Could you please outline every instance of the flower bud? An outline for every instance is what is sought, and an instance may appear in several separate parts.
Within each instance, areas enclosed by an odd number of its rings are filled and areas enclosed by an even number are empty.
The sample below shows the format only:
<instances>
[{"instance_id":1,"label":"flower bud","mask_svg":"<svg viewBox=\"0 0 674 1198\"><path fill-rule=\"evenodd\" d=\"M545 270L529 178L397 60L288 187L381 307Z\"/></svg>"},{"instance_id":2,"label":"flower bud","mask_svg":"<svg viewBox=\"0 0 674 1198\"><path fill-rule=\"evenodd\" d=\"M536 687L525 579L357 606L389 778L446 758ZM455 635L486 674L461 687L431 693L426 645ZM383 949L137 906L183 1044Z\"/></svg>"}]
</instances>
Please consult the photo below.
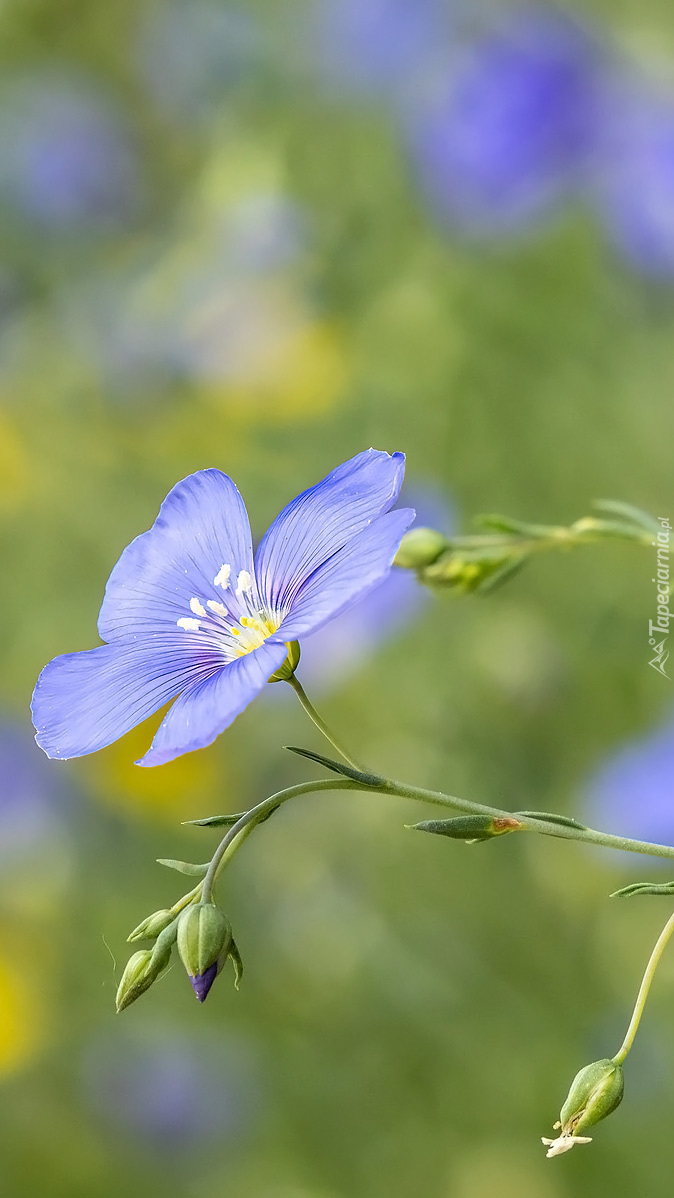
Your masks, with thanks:
<instances>
[{"instance_id":1,"label":"flower bud","mask_svg":"<svg viewBox=\"0 0 674 1198\"><path fill-rule=\"evenodd\" d=\"M454 817L442 820L426 820L410 826L415 829L446 836L469 843L487 840L515 831L523 827L522 822L513 816L493 817L476 815Z\"/></svg>"},{"instance_id":2,"label":"flower bud","mask_svg":"<svg viewBox=\"0 0 674 1198\"><path fill-rule=\"evenodd\" d=\"M442 534L432 529L424 527L418 527L411 530L404 535L394 561L394 565L408 569L422 569L434 563L440 555L448 546L448 541Z\"/></svg>"},{"instance_id":3,"label":"flower bud","mask_svg":"<svg viewBox=\"0 0 674 1198\"><path fill-rule=\"evenodd\" d=\"M281 681L287 681L294 675L300 660L300 646L297 640L285 643L288 650L287 657L280 667L272 674L268 680L269 683Z\"/></svg>"},{"instance_id":4,"label":"flower bud","mask_svg":"<svg viewBox=\"0 0 674 1198\"><path fill-rule=\"evenodd\" d=\"M176 917L175 913L169 909L162 909L150 915L137 926L127 938L127 942L133 942L146 939L153 940L171 924Z\"/></svg>"},{"instance_id":5,"label":"flower bud","mask_svg":"<svg viewBox=\"0 0 674 1198\"><path fill-rule=\"evenodd\" d=\"M168 966L171 954L171 944L166 942L162 944L158 941L153 950L140 950L133 954L127 963L118 988L116 998L117 1014L127 1007L148 990L151 985L157 980Z\"/></svg>"},{"instance_id":6,"label":"flower bud","mask_svg":"<svg viewBox=\"0 0 674 1198\"><path fill-rule=\"evenodd\" d=\"M432 564L423 570L421 577L423 581L434 586L449 587L460 593L480 591L485 592L499 584L520 569L527 555L520 549L497 546L483 546L471 549L456 546L447 550Z\"/></svg>"},{"instance_id":7,"label":"flower bud","mask_svg":"<svg viewBox=\"0 0 674 1198\"><path fill-rule=\"evenodd\" d=\"M192 986L199 1001L204 1001L216 977L223 967L232 947L232 928L226 916L212 903L201 903L187 907L180 917L178 924L177 938L179 955L187 971Z\"/></svg>"},{"instance_id":8,"label":"flower bud","mask_svg":"<svg viewBox=\"0 0 674 1198\"><path fill-rule=\"evenodd\" d=\"M616 1109L622 1100L624 1091L624 1078L621 1064L611 1059L603 1059L592 1063L580 1070L573 1080L569 1093L560 1113L560 1119L554 1126L561 1129L561 1133L555 1141L543 1137L543 1143L548 1146L547 1156L551 1157L567 1151L577 1143L589 1143L590 1139L579 1134L605 1118Z\"/></svg>"}]
</instances>

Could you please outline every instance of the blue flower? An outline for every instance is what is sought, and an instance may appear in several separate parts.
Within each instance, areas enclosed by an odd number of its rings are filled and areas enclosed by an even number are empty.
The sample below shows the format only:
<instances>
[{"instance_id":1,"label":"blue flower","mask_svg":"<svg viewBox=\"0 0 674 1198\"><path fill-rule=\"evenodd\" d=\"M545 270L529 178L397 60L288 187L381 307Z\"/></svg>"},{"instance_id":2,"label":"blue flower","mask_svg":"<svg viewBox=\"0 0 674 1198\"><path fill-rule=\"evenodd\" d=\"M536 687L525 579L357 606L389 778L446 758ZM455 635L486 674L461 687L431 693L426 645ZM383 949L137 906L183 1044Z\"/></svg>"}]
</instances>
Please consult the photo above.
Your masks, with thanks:
<instances>
[{"instance_id":1,"label":"blue flower","mask_svg":"<svg viewBox=\"0 0 674 1198\"><path fill-rule=\"evenodd\" d=\"M574 186L586 161L594 123L595 53L589 38L570 21L555 13L526 12L513 15L501 27L477 42L445 86L411 118L409 130L410 150L429 202L438 216L474 234L509 232L539 218Z\"/></svg>"},{"instance_id":2,"label":"blue flower","mask_svg":"<svg viewBox=\"0 0 674 1198\"><path fill-rule=\"evenodd\" d=\"M4 148L0 165L0 197L14 207L22 217L46 229L61 232L117 228L137 213L143 192L138 162L120 114L88 82L48 75L40 79L27 76L4 90L0 107L0 136Z\"/></svg>"},{"instance_id":3,"label":"blue flower","mask_svg":"<svg viewBox=\"0 0 674 1198\"><path fill-rule=\"evenodd\" d=\"M595 156L594 173L594 198L612 244L631 266L647 275L663 278L674 274L674 100L646 84L634 81L607 88L602 125L602 139Z\"/></svg>"},{"instance_id":4,"label":"blue flower","mask_svg":"<svg viewBox=\"0 0 674 1198\"><path fill-rule=\"evenodd\" d=\"M287 643L304 638L366 594L387 575L401 539L415 515L411 509L392 510L404 476L404 455L368 450L354 456L290 503L270 526L253 558L250 528L242 498L228 475L211 468L182 479L169 493L152 528L128 545L109 578L98 624L104 646L56 658L44 668L35 688L32 708L38 743L50 757L64 759L91 753L112 743L169 701L176 698L139 765L158 765L211 743L252 700L287 657Z\"/></svg>"},{"instance_id":5,"label":"blue flower","mask_svg":"<svg viewBox=\"0 0 674 1198\"><path fill-rule=\"evenodd\" d=\"M149 1153L161 1156L192 1154L215 1142L231 1151L258 1125L261 1099L256 1052L239 1032L228 1040L220 1031L214 1036L189 1037L177 1024L144 1026L141 1032L98 1036L86 1045L78 1072L86 1108L99 1118L110 1137L118 1141L120 1134L131 1139Z\"/></svg>"},{"instance_id":6,"label":"blue flower","mask_svg":"<svg viewBox=\"0 0 674 1198\"><path fill-rule=\"evenodd\" d=\"M439 0L360 0L323 0L317 11L316 47L311 46L328 81L347 94L360 93L394 92L419 78L433 60L439 46L446 42L446 15Z\"/></svg>"},{"instance_id":7,"label":"blue flower","mask_svg":"<svg viewBox=\"0 0 674 1198\"><path fill-rule=\"evenodd\" d=\"M674 781L674 722L671 717L660 726L643 736L625 743L596 769L585 788L585 816L594 826L603 827L620 835L670 844L674 841L674 815L671 798ZM643 858L642 867L647 863Z\"/></svg>"}]
</instances>

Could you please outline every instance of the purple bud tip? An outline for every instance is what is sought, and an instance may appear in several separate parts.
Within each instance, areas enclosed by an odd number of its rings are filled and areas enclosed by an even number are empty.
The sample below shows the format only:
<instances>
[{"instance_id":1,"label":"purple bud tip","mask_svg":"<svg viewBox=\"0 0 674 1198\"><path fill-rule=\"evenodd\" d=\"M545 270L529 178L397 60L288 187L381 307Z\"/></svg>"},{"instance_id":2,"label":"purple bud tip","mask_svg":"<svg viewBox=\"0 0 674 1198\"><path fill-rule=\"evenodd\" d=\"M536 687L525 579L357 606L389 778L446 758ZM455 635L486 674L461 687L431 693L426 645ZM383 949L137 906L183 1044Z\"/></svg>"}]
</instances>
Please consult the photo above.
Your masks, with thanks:
<instances>
[{"instance_id":1,"label":"purple bud tip","mask_svg":"<svg viewBox=\"0 0 674 1198\"><path fill-rule=\"evenodd\" d=\"M203 974L198 974L194 976L190 976L190 981L198 1000L203 1004L217 975L217 963L213 963Z\"/></svg>"}]
</instances>

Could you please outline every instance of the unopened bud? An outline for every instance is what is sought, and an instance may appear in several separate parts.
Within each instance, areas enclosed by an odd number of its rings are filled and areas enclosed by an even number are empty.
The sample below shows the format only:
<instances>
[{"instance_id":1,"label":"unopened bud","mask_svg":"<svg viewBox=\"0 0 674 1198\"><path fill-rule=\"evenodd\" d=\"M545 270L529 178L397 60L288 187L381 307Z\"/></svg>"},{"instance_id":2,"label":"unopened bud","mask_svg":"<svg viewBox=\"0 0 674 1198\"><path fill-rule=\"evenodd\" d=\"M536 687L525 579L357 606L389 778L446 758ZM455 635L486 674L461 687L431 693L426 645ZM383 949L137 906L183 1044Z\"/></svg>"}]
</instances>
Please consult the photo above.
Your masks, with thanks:
<instances>
[{"instance_id":1,"label":"unopened bud","mask_svg":"<svg viewBox=\"0 0 674 1198\"><path fill-rule=\"evenodd\" d=\"M400 567L408 569L422 569L434 563L440 555L448 546L447 538L440 533L424 526L412 529L404 535L394 561L394 565Z\"/></svg>"},{"instance_id":2,"label":"unopened bud","mask_svg":"<svg viewBox=\"0 0 674 1198\"><path fill-rule=\"evenodd\" d=\"M521 821L512 816L492 817L475 815L455 817L443 820L426 820L410 826L415 829L441 835L471 843L487 840L515 831L523 827Z\"/></svg>"},{"instance_id":3,"label":"unopened bud","mask_svg":"<svg viewBox=\"0 0 674 1198\"><path fill-rule=\"evenodd\" d=\"M622 1101L624 1090L624 1078L621 1064L611 1059L603 1059L592 1063L580 1070L572 1082L569 1093L560 1113L560 1119L553 1127L561 1129L560 1134L554 1141L544 1137L542 1141L548 1148L547 1156L552 1157L567 1151L576 1144L589 1143L591 1138L580 1135L613 1112Z\"/></svg>"},{"instance_id":4,"label":"unopened bud","mask_svg":"<svg viewBox=\"0 0 674 1198\"><path fill-rule=\"evenodd\" d=\"M133 954L127 963L118 988L116 998L116 1008L118 1013L127 1007L148 990L153 983L158 979L168 966L171 954L171 940L164 939L162 943L160 939L152 950L140 950Z\"/></svg>"},{"instance_id":5,"label":"unopened bud","mask_svg":"<svg viewBox=\"0 0 674 1198\"><path fill-rule=\"evenodd\" d=\"M296 670L300 660L300 646L297 640L285 643L288 650L287 657L280 667L272 674L268 680L269 683L281 681L287 681L292 678Z\"/></svg>"},{"instance_id":6,"label":"unopened bud","mask_svg":"<svg viewBox=\"0 0 674 1198\"><path fill-rule=\"evenodd\" d=\"M232 946L232 928L226 916L212 903L201 903L187 907L180 917L177 933L178 951L198 1000L202 1003L207 996L215 979L224 965Z\"/></svg>"},{"instance_id":7,"label":"unopened bud","mask_svg":"<svg viewBox=\"0 0 674 1198\"><path fill-rule=\"evenodd\" d=\"M162 909L150 915L137 926L127 938L127 942L133 942L148 939L152 940L157 938L174 920L176 917L175 913L169 909Z\"/></svg>"},{"instance_id":8,"label":"unopened bud","mask_svg":"<svg viewBox=\"0 0 674 1198\"><path fill-rule=\"evenodd\" d=\"M449 587L461 593L489 590L512 575L521 567L527 555L519 549L510 549L499 546L483 546L471 549L457 546L450 547L447 552L443 553L437 561L424 570L421 576L422 580L435 586Z\"/></svg>"}]
</instances>

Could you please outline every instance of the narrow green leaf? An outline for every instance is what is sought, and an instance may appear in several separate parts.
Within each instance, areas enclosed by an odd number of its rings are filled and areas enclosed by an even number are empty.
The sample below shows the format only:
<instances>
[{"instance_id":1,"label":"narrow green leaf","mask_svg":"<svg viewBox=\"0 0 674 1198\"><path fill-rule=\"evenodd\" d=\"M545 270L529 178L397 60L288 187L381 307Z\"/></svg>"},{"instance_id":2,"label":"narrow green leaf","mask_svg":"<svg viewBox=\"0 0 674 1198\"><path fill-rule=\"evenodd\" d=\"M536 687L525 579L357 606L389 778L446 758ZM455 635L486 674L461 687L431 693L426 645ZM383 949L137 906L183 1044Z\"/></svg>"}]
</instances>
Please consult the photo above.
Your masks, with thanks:
<instances>
[{"instance_id":1,"label":"narrow green leaf","mask_svg":"<svg viewBox=\"0 0 674 1198\"><path fill-rule=\"evenodd\" d=\"M660 527L657 521L652 515L633 505L621 501L601 499L594 502L593 506L598 510L624 517L650 533L660 531Z\"/></svg>"},{"instance_id":2,"label":"narrow green leaf","mask_svg":"<svg viewBox=\"0 0 674 1198\"><path fill-rule=\"evenodd\" d=\"M584 831L588 828L574 819L569 817L552 813L535 811L520 811L513 814L524 819L529 818L536 819L550 823L573 828Z\"/></svg>"},{"instance_id":3,"label":"narrow green leaf","mask_svg":"<svg viewBox=\"0 0 674 1198\"><path fill-rule=\"evenodd\" d=\"M186 821L182 821L183 825L202 826L214 827L221 826L233 826L243 816L244 812L224 815L217 815Z\"/></svg>"},{"instance_id":4,"label":"narrow green leaf","mask_svg":"<svg viewBox=\"0 0 674 1198\"><path fill-rule=\"evenodd\" d=\"M185 875L197 877L204 877L208 869L209 863L197 864L171 859L157 859L157 863Z\"/></svg>"},{"instance_id":5,"label":"narrow green leaf","mask_svg":"<svg viewBox=\"0 0 674 1198\"><path fill-rule=\"evenodd\" d=\"M656 895L670 895L674 894L674 882L660 884L654 883L634 883L618 890L612 893L609 897L630 897L641 894Z\"/></svg>"},{"instance_id":6,"label":"narrow green leaf","mask_svg":"<svg viewBox=\"0 0 674 1198\"><path fill-rule=\"evenodd\" d=\"M293 746L284 746L287 750L317 763L334 772L359 782L364 785L371 786L380 786L386 781L383 777L358 770L309 750Z\"/></svg>"}]
</instances>

